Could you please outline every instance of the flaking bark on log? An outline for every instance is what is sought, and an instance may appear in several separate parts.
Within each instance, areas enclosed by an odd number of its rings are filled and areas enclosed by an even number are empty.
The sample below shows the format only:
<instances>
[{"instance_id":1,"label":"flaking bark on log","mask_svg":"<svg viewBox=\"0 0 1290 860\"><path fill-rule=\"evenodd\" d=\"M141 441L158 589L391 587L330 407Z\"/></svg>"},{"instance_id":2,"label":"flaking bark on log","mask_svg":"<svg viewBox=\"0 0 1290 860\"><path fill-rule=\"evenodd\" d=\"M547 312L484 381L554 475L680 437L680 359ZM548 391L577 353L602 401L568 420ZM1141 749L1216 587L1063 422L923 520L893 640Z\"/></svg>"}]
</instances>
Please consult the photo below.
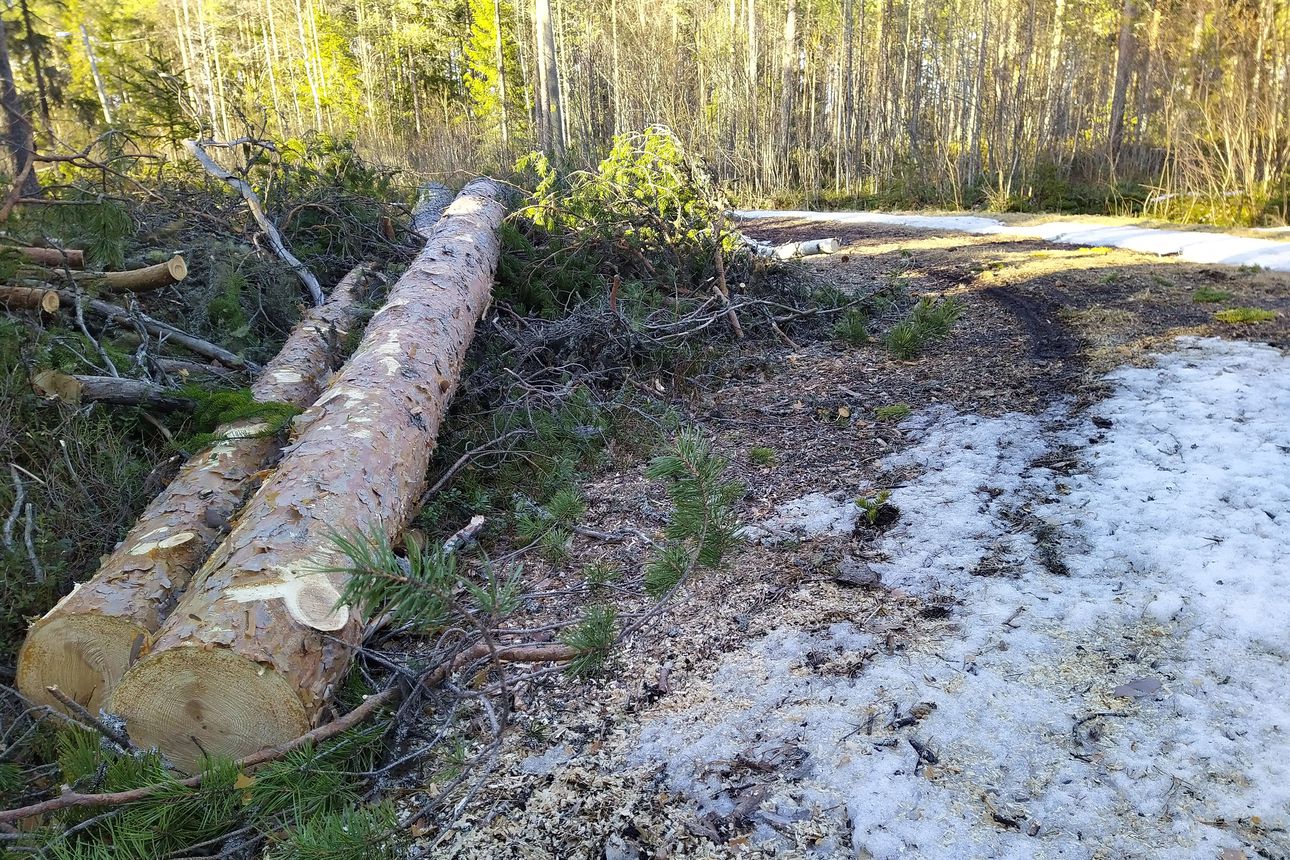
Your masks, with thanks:
<instances>
[{"instance_id":1,"label":"flaking bark on log","mask_svg":"<svg viewBox=\"0 0 1290 860\"><path fill-rule=\"evenodd\" d=\"M93 578L77 587L31 627L19 657L16 681L22 693L41 704L59 705L45 690L52 685L94 712L105 702L106 695L168 615L211 547L226 531L252 482L277 450L277 440L257 433L264 428L254 419L221 426L216 433L222 439L190 459L164 492L146 509L128 535L104 561ZM359 318L361 293L368 276L366 267L358 267L337 285L327 303L306 315L251 389L255 400L308 406L321 390L337 358L335 345Z\"/></svg>"},{"instance_id":2,"label":"flaking bark on log","mask_svg":"<svg viewBox=\"0 0 1290 860\"><path fill-rule=\"evenodd\" d=\"M302 434L195 579L176 610L111 696L110 708L125 718L131 737L142 746L156 745L181 767L193 767L203 752L238 757L296 736L317 720L334 687L342 681L364 625L357 608L336 605L346 583L344 560L331 539L339 532L380 528L397 535L415 512L440 423L457 385L475 324L486 308L500 253L499 226L505 214L501 185L479 179L463 189L438 226L431 241L391 291L386 305L374 316L356 353L306 417Z\"/></svg>"}]
</instances>

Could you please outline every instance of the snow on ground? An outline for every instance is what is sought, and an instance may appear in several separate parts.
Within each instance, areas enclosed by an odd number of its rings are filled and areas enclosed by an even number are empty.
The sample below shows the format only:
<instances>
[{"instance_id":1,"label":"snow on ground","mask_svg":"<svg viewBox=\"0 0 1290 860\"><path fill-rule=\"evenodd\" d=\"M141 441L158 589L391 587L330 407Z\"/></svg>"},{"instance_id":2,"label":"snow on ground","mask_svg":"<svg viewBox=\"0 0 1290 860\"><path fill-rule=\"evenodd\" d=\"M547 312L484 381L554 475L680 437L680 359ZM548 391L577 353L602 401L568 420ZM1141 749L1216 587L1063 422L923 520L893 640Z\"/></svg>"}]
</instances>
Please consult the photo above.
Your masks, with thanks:
<instances>
[{"instance_id":1,"label":"snow on ground","mask_svg":"<svg viewBox=\"0 0 1290 860\"><path fill-rule=\"evenodd\" d=\"M827 223L856 224L880 224L926 230L952 230L985 235L995 234L1042 239L1059 244L1116 247L1165 256L1177 256L1189 262L1260 266L1269 270L1290 271L1290 242L1193 231L1181 231L1129 226L1112 226L1060 221L1028 226L1008 225L996 219L978 216L935 216L897 215L873 212L828 212L781 210L744 210L733 212L734 216L741 219L788 218Z\"/></svg>"},{"instance_id":2,"label":"snow on ground","mask_svg":"<svg viewBox=\"0 0 1290 860\"><path fill-rule=\"evenodd\" d=\"M781 762L780 780L753 818L757 840L773 843L796 821L832 817L849 822L853 843L820 842L818 856L965 858L1286 858L1290 847L1290 359L1263 345L1180 338L1177 350L1148 367L1113 372L1114 393L1087 414L987 418L934 409L903 424L916 443L888 465L915 464L922 474L892 495L902 519L876 543L888 560L874 564L888 587L957 601L949 617L899 651L886 649L880 619L835 624L820 635L784 628L723 659L706 703L657 720L644 728L637 753L640 763L664 763L672 786L693 796L705 811L729 815L738 798L713 772L735 759ZM864 652L870 656L860 672L829 672L820 661ZM935 761L916 752L911 740L930 750Z\"/></svg>"}]
</instances>

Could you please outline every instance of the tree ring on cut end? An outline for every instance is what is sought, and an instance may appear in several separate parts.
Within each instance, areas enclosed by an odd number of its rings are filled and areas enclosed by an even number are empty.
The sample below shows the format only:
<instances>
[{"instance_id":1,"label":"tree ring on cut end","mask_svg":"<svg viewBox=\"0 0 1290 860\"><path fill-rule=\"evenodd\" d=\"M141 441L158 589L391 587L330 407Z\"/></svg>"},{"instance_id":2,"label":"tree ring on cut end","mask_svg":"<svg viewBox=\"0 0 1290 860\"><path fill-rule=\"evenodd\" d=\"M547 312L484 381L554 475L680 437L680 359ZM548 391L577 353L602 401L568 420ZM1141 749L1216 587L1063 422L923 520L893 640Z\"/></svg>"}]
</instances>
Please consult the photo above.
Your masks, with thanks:
<instances>
[{"instance_id":1,"label":"tree ring on cut end","mask_svg":"<svg viewBox=\"0 0 1290 860\"><path fill-rule=\"evenodd\" d=\"M237 759L294 739L308 730L309 721L294 687L273 670L222 648L182 646L158 652L137 664L115 690L111 698L111 710L126 719L128 735L141 748L157 747L177 766L191 773L200 770L203 754Z\"/></svg>"},{"instance_id":2,"label":"tree ring on cut end","mask_svg":"<svg viewBox=\"0 0 1290 860\"><path fill-rule=\"evenodd\" d=\"M24 695L36 702L67 710L60 702L47 692L47 686L57 686L61 692L93 713L97 713L127 669L137 641L147 632L128 620L95 614L75 614L55 617L39 623L30 631L18 658L17 683Z\"/></svg>"}]
</instances>

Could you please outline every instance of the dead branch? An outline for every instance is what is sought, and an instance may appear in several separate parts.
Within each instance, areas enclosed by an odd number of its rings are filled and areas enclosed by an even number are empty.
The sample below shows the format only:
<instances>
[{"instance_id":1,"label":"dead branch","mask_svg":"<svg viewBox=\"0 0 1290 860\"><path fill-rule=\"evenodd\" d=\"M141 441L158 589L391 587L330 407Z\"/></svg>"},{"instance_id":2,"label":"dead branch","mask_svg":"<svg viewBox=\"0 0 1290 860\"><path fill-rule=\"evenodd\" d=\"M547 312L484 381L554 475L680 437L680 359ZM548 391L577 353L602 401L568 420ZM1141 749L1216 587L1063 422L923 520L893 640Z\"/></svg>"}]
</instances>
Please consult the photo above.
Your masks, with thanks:
<instances>
[{"instance_id":1,"label":"dead branch","mask_svg":"<svg viewBox=\"0 0 1290 860\"><path fill-rule=\"evenodd\" d=\"M10 472L15 491L15 501L3 527L3 539L6 549L12 552L14 549L13 530L22 509L25 498L25 487L20 477L16 466L10 463Z\"/></svg>"},{"instance_id":2,"label":"dead branch","mask_svg":"<svg viewBox=\"0 0 1290 860\"><path fill-rule=\"evenodd\" d=\"M46 578L43 568L40 564L35 551L33 535L34 525L34 508L32 503L28 502L25 507L24 542L29 561L32 567L36 583L43 583Z\"/></svg>"},{"instance_id":3,"label":"dead branch","mask_svg":"<svg viewBox=\"0 0 1290 860\"><path fill-rule=\"evenodd\" d=\"M290 252L276 227L268 218L259 197L246 181L235 176L215 162L202 147L211 144L189 139L182 143L209 174L229 185L240 193L246 203L254 219L266 235L273 250L294 272L308 290L316 306L321 306L325 300L320 284L310 270Z\"/></svg>"},{"instance_id":4,"label":"dead branch","mask_svg":"<svg viewBox=\"0 0 1290 860\"><path fill-rule=\"evenodd\" d=\"M126 752L134 748L127 736L95 717L79 703L66 695L56 686L50 686L45 689L75 716Z\"/></svg>"},{"instance_id":5,"label":"dead branch","mask_svg":"<svg viewBox=\"0 0 1290 860\"><path fill-rule=\"evenodd\" d=\"M162 337L185 348L194 353L219 362L231 368L258 371L258 366L223 348L141 313L136 312L133 317L126 309L111 303L95 299L85 301L85 309L113 324L133 327L136 321L153 337ZM61 301L71 307L75 306L77 299L75 292L58 289L57 293ZM0 286L0 303L6 303L13 291L21 288Z\"/></svg>"}]
</instances>

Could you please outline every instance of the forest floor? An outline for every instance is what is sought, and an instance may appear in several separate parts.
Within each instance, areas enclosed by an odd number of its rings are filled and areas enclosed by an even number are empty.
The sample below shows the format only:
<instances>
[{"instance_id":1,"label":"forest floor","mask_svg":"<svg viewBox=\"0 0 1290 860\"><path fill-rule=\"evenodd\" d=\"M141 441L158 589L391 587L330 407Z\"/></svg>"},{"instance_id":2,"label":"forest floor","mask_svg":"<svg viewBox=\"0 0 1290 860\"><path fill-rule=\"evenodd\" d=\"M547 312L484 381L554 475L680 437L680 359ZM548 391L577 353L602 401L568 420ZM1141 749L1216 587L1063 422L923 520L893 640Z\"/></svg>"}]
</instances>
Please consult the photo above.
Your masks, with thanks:
<instances>
[{"instance_id":1,"label":"forest floor","mask_svg":"<svg viewBox=\"0 0 1290 860\"><path fill-rule=\"evenodd\" d=\"M896 283L911 294L956 295L965 309L952 335L912 361L895 361L876 340L856 348L830 342L737 352L679 396L748 489L739 508L748 539L722 567L694 579L648 634L635 636L605 680L576 681L546 673L518 689L515 721L496 766L457 824L423 856L607 858L751 857L1290 858L1290 657L1284 627L1290 604L1290 275L1032 240L786 220L748 223L747 233L773 243L838 234L842 252L800 262L798 275L857 292ZM584 486L590 529L657 528L667 504L640 464L623 464ZM571 562L526 570L551 590L583 588L579 568L593 558L639 565L644 546L577 537ZM1275 318L1247 326L1217 322L1213 312L1238 305L1271 310ZM886 492L898 513L870 526L856 500ZM903 404L910 409L904 420L881 420L874 410Z\"/></svg>"}]
</instances>

